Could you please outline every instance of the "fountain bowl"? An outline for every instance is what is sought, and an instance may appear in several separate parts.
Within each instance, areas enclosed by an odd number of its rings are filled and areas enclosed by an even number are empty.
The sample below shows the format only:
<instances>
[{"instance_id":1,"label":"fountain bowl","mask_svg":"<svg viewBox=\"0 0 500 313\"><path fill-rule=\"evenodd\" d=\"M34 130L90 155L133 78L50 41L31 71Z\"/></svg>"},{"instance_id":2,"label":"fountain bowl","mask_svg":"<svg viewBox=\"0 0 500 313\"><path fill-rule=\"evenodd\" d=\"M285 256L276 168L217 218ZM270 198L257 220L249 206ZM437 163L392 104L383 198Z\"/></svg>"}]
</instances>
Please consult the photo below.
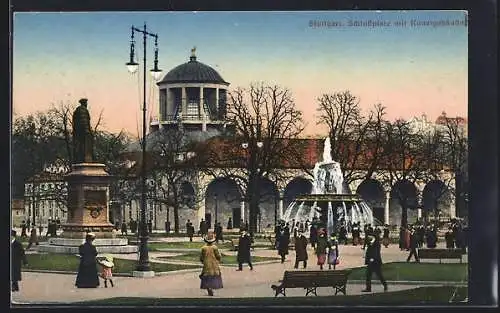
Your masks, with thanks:
<instances>
[{"instance_id":1,"label":"fountain bowl","mask_svg":"<svg viewBox=\"0 0 500 313\"><path fill-rule=\"evenodd\" d=\"M320 226L325 227L330 235L333 232L338 232L339 228L343 225L350 229L351 224L358 223L362 227L367 224L375 225L372 210L364 200L358 194L307 194L296 197L294 201L290 204L281 219L291 224L293 219L296 222L304 222L307 220L312 221L315 217L319 222Z\"/></svg>"}]
</instances>

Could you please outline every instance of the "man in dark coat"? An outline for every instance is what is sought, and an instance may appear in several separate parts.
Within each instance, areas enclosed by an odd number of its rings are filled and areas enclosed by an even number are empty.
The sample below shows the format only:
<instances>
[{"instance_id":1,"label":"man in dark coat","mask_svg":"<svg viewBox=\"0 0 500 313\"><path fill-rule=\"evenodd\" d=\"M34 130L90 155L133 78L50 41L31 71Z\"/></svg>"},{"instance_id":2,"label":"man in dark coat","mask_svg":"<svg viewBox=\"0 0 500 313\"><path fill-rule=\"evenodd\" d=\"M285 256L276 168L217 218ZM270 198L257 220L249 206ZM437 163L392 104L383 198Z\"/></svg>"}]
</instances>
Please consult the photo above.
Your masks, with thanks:
<instances>
[{"instance_id":1,"label":"man in dark coat","mask_svg":"<svg viewBox=\"0 0 500 313\"><path fill-rule=\"evenodd\" d=\"M310 233L309 237L312 249L313 248L315 248L317 241L317 228L316 224L312 224L310 228Z\"/></svg>"},{"instance_id":2,"label":"man in dark coat","mask_svg":"<svg viewBox=\"0 0 500 313\"><path fill-rule=\"evenodd\" d=\"M221 222L217 222L215 226L213 227L215 228L214 230L216 239L216 243L219 243L219 240L223 242L223 229L220 223Z\"/></svg>"},{"instance_id":3,"label":"man in dark coat","mask_svg":"<svg viewBox=\"0 0 500 313\"><path fill-rule=\"evenodd\" d=\"M23 264L27 266L27 261L24 248L23 249L22 243L17 240L16 235L16 231L11 229L11 258L12 256L11 263L11 289L14 293L14 291L19 291L19 286L18 282L21 281L21 268Z\"/></svg>"},{"instance_id":4,"label":"man in dark coat","mask_svg":"<svg viewBox=\"0 0 500 313\"><path fill-rule=\"evenodd\" d=\"M23 220L21 224L21 237L23 238L27 238L27 226L24 220Z\"/></svg>"},{"instance_id":5,"label":"man in dark coat","mask_svg":"<svg viewBox=\"0 0 500 313\"><path fill-rule=\"evenodd\" d=\"M190 241L191 242L192 242L194 234L194 228L190 220L188 219L186 223L186 232L188 237Z\"/></svg>"},{"instance_id":6,"label":"man in dark coat","mask_svg":"<svg viewBox=\"0 0 500 313\"><path fill-rule=\"evenodd\" d=\"M277 236L277 245L278 255L280 255L281 259L281 263L284 263L285 259L285 257L289 252L290 237L290 233L285 231L285 227Z\"/></svg>"},{"instance_id":7,"label":"man in dark coat","mask_svg":"<svg viewBox=\"0 0 500 313\"><path fill-rule=\"evenodd\" d=\"M348 241L347 234L347 229L345 225L343 225L340 227L339 236L339 243L344 243L342 244L347 245Z\"/></svg>"},{"instance_id":8,"label":"man in dark coat","mask_svg":"<svg viewBox=\"0 0 500 313\"><path fill-rule=\"evenodd\" d=\"M131 232L135 234L137 230L137 222L134 220L132 218L129 222L129 224Z\"/></svg>"},{"instance_id":9,"label":"man in dark coat","mask_svg":"<svg viewBox=\"0 0 500 313\"><path fill-rule=\"evenodd\" d=\"M366 288L362 292L371 292L371 284L372 274L375 273L378 277L384 287L384 291L387 291L388 289L387 283L384 278L381 269L382 265L381 252L380 254L381 247L380 242L378 238L373 236L368 236L368 244L366 249L365 258L365 264L367 265L366 272Z\"/></svg>"},{"instance_id":10,"label":"man in dark coat","mask_svg":"<svg viewBox=\"0 0 500 313\"><path fill-rule=\"evenodd\" d=\"M385 224L383 230L383 245L387 248L389 246L390 242L390 232L389 225Z\"/></svg>"},{"instance_id":11,"label":"man in dark coat","mask_svg":"<svg viewBox=\"0 0 500 313\"><path fill-rule=\"evenodd\" d=\"M430 226L426 234L427 248L436 248L437 244L437 232L434 226Z\"/></svg>"},{"instance_id":12,"label":"man in dark coat","mask_svg":"<svg viewBox=\"0 0 500 313\"><path fill-rule=\"evenodd\" d=\"M412 228L410 231L410 244L409 242L410 248L410 252L407 258L407 262L410 262L412 256L414 256L417 263L419 263L420 262L417 249L418 245L418 236L415 230L415 229Z\"/></svg>"},{"instance_id":13,"label":"man in dark coat","mask_svg":"<svg viewBox=\"0 0 500 313\"><path fill-rule=\"evenodd\" d=\"M80 263L79 265L78 272L75 285L79 288L95 288L99 286L99 280L97 268L97 259L96 261L97 252L96 247L92 243L96 236L92 233L88 233L85 239L85 243L79 246Z\"/></svg>"},{"instance_id":14,"label":"man in dark coat","mask_svg":"<svg viewBox=\"0 0 500 313\"><path fill-rule=\"evenodd\" d=\"M448 230L445 234L446 249L453 249L454 247L454 240L453 233L451 228L450 226Z\"/></svg>"},{"instance_id":15,"label":"man in dark coat","mask_svg":"<svg viewBox=\"0 0 500 313\"><path fill-rule=\"evenodd\" d=\"M239 238L237 255L238 267L237 271L242 271L242 267L243 263L248 263L250 270L254 270L251 261L251 256L250 252L252 241L251 237L250 236L246 231L242 231L240 236Z\"/></svg>"},{"instance_id":16,"label":"man in dark coat","mask_svg":"<svg viewBox=\"0 0 500 313\"><path fill-rule=\"evenodd\" d=\"M295 248L296 256L294 268L297 269L300 261L304 262L303 263L303 268L305 269L307 265L308 256L307 251L307 243L308 245L307 239L303 233L299 233L297 238L295 238Z\"/></svg>"},{"instance_id":17,"label":"man in dark coat","mask_svg":"<svg viewBox=\"0 0 500 313\"><path fill-rule=\"evenodd\" d=\"M127 224L125 220L124 219L121 225L121 234L123 235L127 235Z\"/></svg>"}]
</instances>

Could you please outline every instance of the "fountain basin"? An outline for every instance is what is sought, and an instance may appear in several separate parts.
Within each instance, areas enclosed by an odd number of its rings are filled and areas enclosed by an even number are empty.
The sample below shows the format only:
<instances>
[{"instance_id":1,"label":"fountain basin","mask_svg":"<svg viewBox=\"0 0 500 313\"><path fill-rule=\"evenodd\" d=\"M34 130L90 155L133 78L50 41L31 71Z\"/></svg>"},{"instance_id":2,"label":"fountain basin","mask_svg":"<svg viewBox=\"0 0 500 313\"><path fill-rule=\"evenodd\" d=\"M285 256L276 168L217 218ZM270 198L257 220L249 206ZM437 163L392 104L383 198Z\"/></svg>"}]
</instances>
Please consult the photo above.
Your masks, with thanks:
<instances>
[{"instance_id":1,"label":"fountain basin","mask_svg":"<svg viewBox=\"0 0 500 313\"><path fill-rule=\"evenodd\" d=\"M375 225L372 211L366 202L358 194L309 194L299 196L289 205L282 217L284 221L292 223L292 219L296 222L304 222L307 220L312 221L314 217L318 218L323 227L326 227L329 234L333 232L338 232L339 228L343 225L347 227L355 223L359 223L362 228L367 224Z\"/></svg>"}]
</instances>

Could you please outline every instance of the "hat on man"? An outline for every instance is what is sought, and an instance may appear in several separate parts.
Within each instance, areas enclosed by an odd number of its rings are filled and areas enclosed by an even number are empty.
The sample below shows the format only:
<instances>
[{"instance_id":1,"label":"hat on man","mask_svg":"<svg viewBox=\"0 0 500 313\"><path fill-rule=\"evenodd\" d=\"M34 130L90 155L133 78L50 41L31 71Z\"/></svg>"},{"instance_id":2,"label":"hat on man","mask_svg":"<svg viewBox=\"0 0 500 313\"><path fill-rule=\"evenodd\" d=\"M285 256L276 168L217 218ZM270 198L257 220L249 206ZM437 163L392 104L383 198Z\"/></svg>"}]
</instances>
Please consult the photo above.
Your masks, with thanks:
<instances>
[{"instance_id":1,"label":"hat on man","mask_svg":"<svg viewBox=\"0 0 500 313\"><path fill-rule=\"evenodd\" d=\"M205 236L204 241L207 243L212 243L216 241L215 236L213 232L210 232Z\"/></svg>"},{"instance_id":2,"label":"hat on man","mask_svg":"<svg viewBox=\"0 0 500 313\"><path fill-rule=\"evenodd\" d=\"M12 229L11 232L11 236L16 236L17 232L16 231Z\"/></svg>"},{"instance_id":3,"label":"hat on man","mask_svg":"<svg viewBox=\"0 0 500 313\"><path fill-rule=\"evenodd\" d=\"M369 244L373 244L375 240L375 237L371 235L367 236L367 239Z\"/></svg>"}]
</instances>

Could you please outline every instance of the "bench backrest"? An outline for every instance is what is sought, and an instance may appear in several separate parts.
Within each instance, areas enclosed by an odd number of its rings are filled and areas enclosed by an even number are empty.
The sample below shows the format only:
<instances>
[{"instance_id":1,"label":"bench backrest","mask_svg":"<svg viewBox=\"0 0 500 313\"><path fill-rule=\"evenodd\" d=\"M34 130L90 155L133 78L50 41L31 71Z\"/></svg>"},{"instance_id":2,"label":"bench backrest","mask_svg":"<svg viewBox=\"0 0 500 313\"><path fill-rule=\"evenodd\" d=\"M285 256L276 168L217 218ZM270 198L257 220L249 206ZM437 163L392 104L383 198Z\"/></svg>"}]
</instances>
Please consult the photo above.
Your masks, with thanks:
<instances>
[{"instance_id":1,"label":"bench backrest","mask_svg":"<svg viewBox=\"0 0 500 313\"><path fill-rule=\"evenodd\" d=\"M452 258L461 258L463 253L461 249L419 249L418 252L419 258L424 258L422 259L429 258L443 259Z\"/></svg>"},{"instance_id":2,"label":"bench backrest","mask_svg":"<svg viewBox=\"0 0 500 313\"><path fill-rule=\"evenodd\" d=\"M347 270L328 271L285 271L284 275L283 284L284 286L289 288L304 287L325 287L342 285L346 284L348 276L351 271Z\"/></svg>"}]
</instances>

